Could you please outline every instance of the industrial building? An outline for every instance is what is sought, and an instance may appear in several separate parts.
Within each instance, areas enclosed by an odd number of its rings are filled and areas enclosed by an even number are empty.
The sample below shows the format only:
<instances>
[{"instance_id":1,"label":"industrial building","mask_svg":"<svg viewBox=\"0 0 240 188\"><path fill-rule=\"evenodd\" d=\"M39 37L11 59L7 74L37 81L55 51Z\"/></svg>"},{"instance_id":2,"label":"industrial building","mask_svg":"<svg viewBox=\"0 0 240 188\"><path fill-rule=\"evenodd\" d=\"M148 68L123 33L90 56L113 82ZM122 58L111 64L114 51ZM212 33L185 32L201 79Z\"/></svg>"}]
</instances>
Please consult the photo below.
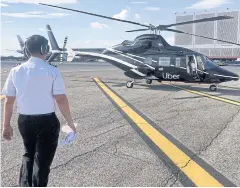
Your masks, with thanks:
<instances>
[{"instance_id":1,"label":"industrial building","mask_svg":"<svg viewBox=\"0 0 240 188\"><path fill-rule=\"evenodd\" d=\"M233 19L200 23L176 26L176 29L186 32L208 37L219 39L236 43L240 44L240 10L227 10L222 12L207 12L207 11L200 13L193 13L189 14L187 13L181 14L177 14L176 18L176 22L190 21L205 18L217 16L221 16L225 15L233 17ZM187 48L201 53L207 56L212 59L230 59L234 60L240 57L240 46L230 44L222 42L202 38L189 35L176 33L175 36L175 45Z\"/></svg>"}]
</instances>

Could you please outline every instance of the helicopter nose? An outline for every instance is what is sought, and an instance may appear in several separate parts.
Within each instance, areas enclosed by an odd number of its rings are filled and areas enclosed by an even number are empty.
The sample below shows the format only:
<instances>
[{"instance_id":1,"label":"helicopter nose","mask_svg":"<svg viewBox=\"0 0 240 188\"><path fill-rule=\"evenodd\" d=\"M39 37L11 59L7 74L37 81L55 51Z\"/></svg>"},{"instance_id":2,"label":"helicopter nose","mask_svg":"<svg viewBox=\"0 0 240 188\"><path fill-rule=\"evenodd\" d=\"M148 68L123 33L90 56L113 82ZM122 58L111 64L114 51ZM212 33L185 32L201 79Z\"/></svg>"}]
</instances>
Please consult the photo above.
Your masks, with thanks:
<instances>
[{"instance_id":1,"label":"helicopter nose","mask_svg":"<svg viewBox=\"0 0 240 188\"><path fill-rule=\"evenodd\" d=\"M216 73L215 75L219 77L221 80L229 81L233 80L234 81L238 81L239 79L239 75L235 73L225 69L219 67L216 69Z\"/></svg>"},{"instance_id":2,"label":"helicopter nose","mask_svg":"<svg viewBox=\"0 0 240 188\"><path fill-rule=\"evenodd\" d=\"M237 81L239 80L239 75L235 73L231 72L230 75L228 72L228 76L230 80Z\"/></svg>"},{"instance_id":3,"label":"helicopter nose","mask_svg":"<svg viewBox=\"0 0 240 188\"><path fill-rule=\"evenodd\" d=\"M232 74L228 75L233 78L232 80L238 81L239 79L239 75L233 72L230 73Z\"/></svg>"},{"instance_id":4,"label":"helicopter nose","mask_svg":"<svg viewBox=\"0 0 240 188\"><path fill-rule=\"evenodd\" d=\"M229 74L230 80L237 81L239 80L239 75L235 73L232 73L230 75Z\"/></svg>"},{"instance_id":5,"label":"helicopter nose","mask_svg":"<svg viewBox=\"0 0 240 188\"><path fill-rule=\"evenodd\" d=\"M237 74L235 74L236 79L234 80L238 81L239 79L239 75Z\"/></svg>"}]
</instances>

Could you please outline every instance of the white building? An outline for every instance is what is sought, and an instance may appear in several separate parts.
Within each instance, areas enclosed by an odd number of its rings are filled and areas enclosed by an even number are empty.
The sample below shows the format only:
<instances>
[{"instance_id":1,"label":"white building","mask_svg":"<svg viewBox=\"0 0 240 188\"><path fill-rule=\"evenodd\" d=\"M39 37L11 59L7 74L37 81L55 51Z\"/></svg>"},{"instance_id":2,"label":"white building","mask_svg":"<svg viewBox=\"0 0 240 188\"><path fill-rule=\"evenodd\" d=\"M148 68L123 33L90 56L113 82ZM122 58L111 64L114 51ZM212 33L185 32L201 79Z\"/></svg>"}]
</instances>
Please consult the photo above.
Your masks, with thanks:
<instances>
[{"instance_id":1,"label":"white building","mask_svg":"<svg viewBox=\"0 0 240 188\"><path fill-rule=\"evenodd\" d=\"M230 10L232 11L216 12L211 12L197 13L176 15L176 22L181 22L188 21L205 18L225 15L233 17L233 19L200 23L176 26L176 29L186 32L208 37L224 40L240 44L240 10L234 10L236 11ZM222 42L202 38L189 35L176 33L175 36L175 45L184 47L201 53L206 55L211 58L216 59L235 59L240 58L240 46L230 44Z\"/></svg>"}]
</instances>

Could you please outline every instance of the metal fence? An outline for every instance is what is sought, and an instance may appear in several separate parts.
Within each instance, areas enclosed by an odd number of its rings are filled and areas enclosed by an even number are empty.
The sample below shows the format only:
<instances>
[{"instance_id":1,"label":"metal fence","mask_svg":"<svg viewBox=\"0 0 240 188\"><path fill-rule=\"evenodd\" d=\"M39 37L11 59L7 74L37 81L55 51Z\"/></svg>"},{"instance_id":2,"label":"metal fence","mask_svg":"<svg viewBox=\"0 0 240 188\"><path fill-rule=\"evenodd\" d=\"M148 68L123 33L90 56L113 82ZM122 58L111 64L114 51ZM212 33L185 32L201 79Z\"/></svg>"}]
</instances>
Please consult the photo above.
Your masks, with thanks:
<instances>
[{"instance_id":1,"label":"metal fence","mask_svg":"<svg viewBox=\"0 0 240 188\"><path fill-rule=\"evenodd\" d=\"M221 12L210 12L186 14L176 15L176 22L190 21L193 20L211 17L216 16L221 16L225 15L234 17L233 19L217 21L207 22L201 23L176 26L176 29L186 32L209 37L228 41L236 43L240 43L240 10L228 11ZM185 47L204 54L208 56L221 57L240 57L240 47L238 46L203 38L183 34L175 33L175 45Z\"/></svg>"}]
</instances>

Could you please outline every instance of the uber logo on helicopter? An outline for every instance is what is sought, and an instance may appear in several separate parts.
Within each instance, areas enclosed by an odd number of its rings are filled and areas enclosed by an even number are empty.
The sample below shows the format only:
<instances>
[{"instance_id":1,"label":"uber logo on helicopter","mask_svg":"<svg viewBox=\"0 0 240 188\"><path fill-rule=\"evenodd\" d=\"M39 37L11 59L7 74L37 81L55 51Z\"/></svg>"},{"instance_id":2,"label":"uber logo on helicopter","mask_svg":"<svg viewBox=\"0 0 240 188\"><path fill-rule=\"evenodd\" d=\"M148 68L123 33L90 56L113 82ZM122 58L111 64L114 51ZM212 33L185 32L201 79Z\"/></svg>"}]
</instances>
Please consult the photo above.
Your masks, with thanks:
<instances>
[{"instance_id":1,"label":"uber logo on helicopter","mask_svg":"<svg viewBox=\"0 0 240 188\"><path fill-rule=\"evenodd\" d=\"M163 78L166 79L175 79L175 80L179 79L180 75L178 75L167 73L162 73Z\"/></svg>"}]
</instances>

